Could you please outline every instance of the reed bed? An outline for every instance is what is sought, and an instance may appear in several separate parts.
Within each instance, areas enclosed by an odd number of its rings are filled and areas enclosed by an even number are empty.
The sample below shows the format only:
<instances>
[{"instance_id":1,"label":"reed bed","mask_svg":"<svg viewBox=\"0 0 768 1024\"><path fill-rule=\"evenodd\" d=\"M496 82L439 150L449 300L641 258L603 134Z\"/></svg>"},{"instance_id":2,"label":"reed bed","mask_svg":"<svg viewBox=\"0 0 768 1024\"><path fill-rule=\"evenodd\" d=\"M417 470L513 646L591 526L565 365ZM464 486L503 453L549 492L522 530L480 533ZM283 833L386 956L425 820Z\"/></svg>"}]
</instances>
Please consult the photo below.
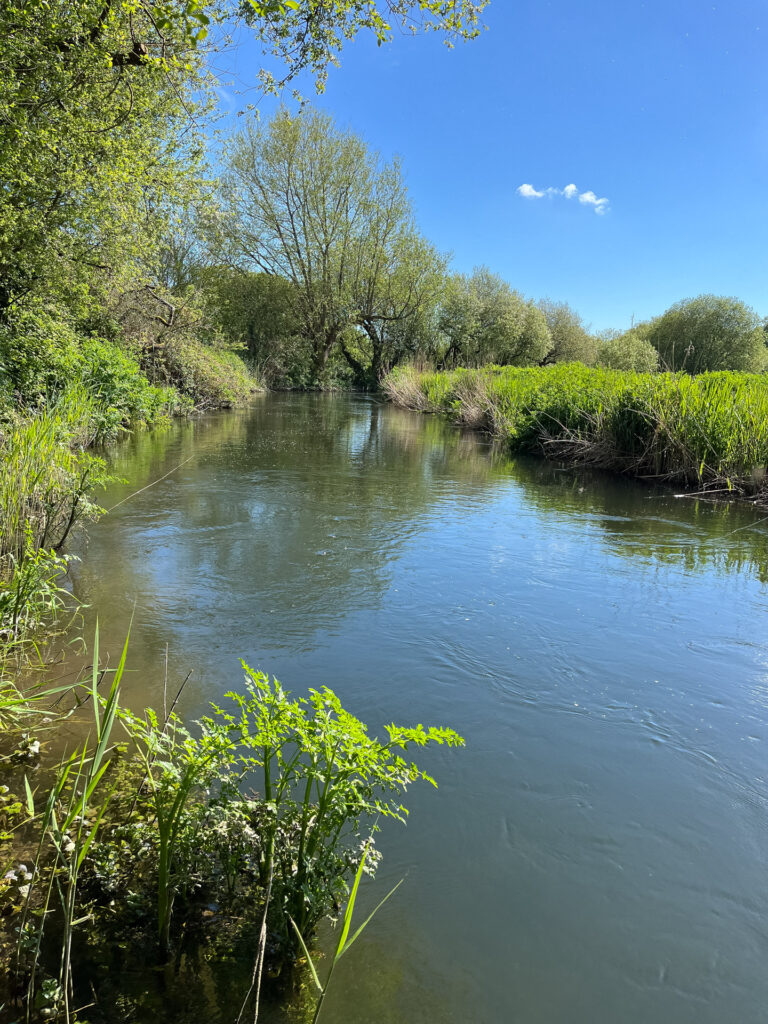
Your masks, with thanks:
<instances>
[{"instance_id":1,"label":"reed bed","mask_svg":"<svg viewBox=\"0 0 768 1024\"><path fill-rule=\"evenodd\" d=\"M738 495L765 496L768 461L768 376L724 371L694 376L684 374L648 374L588 368L580 364L564 364L545 368L490 367L477 370L461 369L450 372L419 372L407 367L396 370L383 382L386 395L396 404L425 411L445 413L461 424L486 429L516 451L535 452L645 478L667 480L705 489L723 487Z\"/></svg>"}]
</instances>

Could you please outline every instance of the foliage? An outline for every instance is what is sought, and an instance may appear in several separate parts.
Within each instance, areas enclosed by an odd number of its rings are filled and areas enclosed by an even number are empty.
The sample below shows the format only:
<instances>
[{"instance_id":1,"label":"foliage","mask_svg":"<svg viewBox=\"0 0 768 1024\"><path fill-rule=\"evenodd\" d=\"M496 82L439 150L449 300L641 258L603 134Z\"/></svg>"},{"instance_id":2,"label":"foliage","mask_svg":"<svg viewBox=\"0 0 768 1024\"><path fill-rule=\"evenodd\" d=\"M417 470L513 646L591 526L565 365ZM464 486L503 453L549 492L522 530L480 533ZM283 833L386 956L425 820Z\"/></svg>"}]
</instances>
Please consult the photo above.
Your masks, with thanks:
<instances>
[{"instance_id":1,"label":"foliage","mask_svg":"<svg viewBox=\"0 0 768 1024\"><path fill-rule=\"evenodd\" d=\"M294 117L283 108L266 127L252 122L231 142L224 192L228 213L220 226L225 250L238 265L280 277L292 284L297 330L312 349L312 377L320 379L332 352L338 345L361 380L374 383L397 355L386 333L390 325L407 321L434 297L444 265L440 257L416 231L399 162L385 163L356 136L337 127L329 116L308 108ZM349 347L349 331L365 332L355 355Z\"/></svg>"},{"instance_id":2,"label":"foliage","mask_svg":"<svg viewBox=\"0 0 768 1024\"><path fill-rule=\"evenodd\" d=\"M449 412L460 420L490 429L514 450L535 450L551 456L587 462L639 476L679 480L699 486L725 486L737 493L754 493L764 487L768 456L768 381L764 376L723 372L699 375L619 372L571 364L537 369L493 368L437 373L394 372L384 384L391 399L424 410Z\"/></svg>"},{"instance_id":3,"label":"foliage","mask_svg":"<svg viewBox=\"0 0 768 1024\"><path fill-rule=\"evenodd\" d=\"M280 276L215 266L198 272L197 281L204 292L207 308L222 336L243 347L245 357L268 386L301 387L309 383L308 375L311 363L311 348L300 335L293 284Z\"/></svg>"},{"instance_id":4,"label":"foliage","mask_svg":"<svg viewBox=\"0 0 768 1024\"><path fill-rule=\"evenodd\" d=\"M645 373L655 372L659 367L659 354L647 337L647 325L640 325L623 333L610 331L603 333L598 339L596 364L609 369Z\"/></svg>"},{"instance_id":5,"label":"foliage","mask_svg":"<svg viewBox=\"0 0 768 1024\"><path fill-rule=\"evenodd\" d=\"M25 885L19 891L22 902L14 908L18 914L16 972L24 975L26 985L25 1002L27 1008L42 1010L42 1018L60 1018L68 1024L76 1017L72 968L73 941L82 925L91 921L89 915L80 915L79 886L81 871L98 832L113 792L106 792L105 775L110 765L110 740L118 709L119 693L127 652L127 640L106 697L100 698L98 627L95 639L90 697L95 723L94 737L61 761L42 811L36 809L35 796L29 783L25 778L26 808L30 819L35 822L38 839L34 863ZM46 932L51 925L55 902L60 927L57 971L46 971L41 959Z\"/></svg>"},{"instance_id":6,"label":"foliage","mask_svg":"<svg viewBox=\"0 0 768 1024\"><path fill-rule=\"evenodd\" d=\"M60 584L68 569L69 557L57 554L53 549L35 548L29 530L26 549L21 557L13 553L8 553L3 566L3 577L0 581L0 664L3 657L34 640L43 622L47 625L49 631L68 601L70 595Z\"/></svg>"},{"instance_id":7,"label":"foliage","mask_svg":"<svg viewBox=\"0 0 768 1024\"><path fill-rule=\"evenodd\" d=\"M737 299L709 294L679 302L647 325L646 334L648 340L658 352L662 366L672 371L682 370L691 374L722 370L762 372L768 363L761 321L753 310Z\"/></svg>"},{"instance_id":8,"label":"foliage","mask_svg":"<svg viewBox=\"0 0 768 1024\"><path fill-rule=\"evenodd\" d=\"M440 308L439 329L447 341L441 362L442 367L471 366L477 367L492 362L507 365L538 365L552 349L552 340L544 313L532 303L527 301L505 281L484 267L479 267L469 276L457 274L450 279Z\"/></svg>"},{"instance_id":9,"label":"foliage","mask_svg":"<svg viewBox=\"0 0 768 1024\"><path fill-rule=\"evenodd\" d=\"M231 346L204 345L193 336L170 339L160 348L144 350L141 355L142 366L150 380L175 389L199 411L209 408L227 407L243 401L261 387L258 378L249 371L238 353Z\"/></svg>"},{"instance_id":10,"label":"foliage","mask_svg":"<svg viewBox=\"0 0 768 1024\"><path fill-rule=\"evenodd\" d=\"M580 362L590 366L595 364L597 356L597 347L595 339L585 328L581 317L566 302L558 302L545 298L537 304L544 314L552 341L552 347L543 360L543 363Z\"/></svg>"},{"instance_id":11,"label":"foliage","mask_svg":"<svg viewBox=\"0 0 768 1024\"><path fill-rule=\"evenodd\" d=\"M452 730L441 728L386 726L387 741L370 738L364 724L345 710L331 689L311 690L309 698L291 700L280 684L244 665L246 694L229 693L238 708L235 715L216 709L241 748L239 759L242 772L260 771L263 798L272 815L274 832L288 820L299 822L298 850L291 864L271 862L273 842L268 838L261 868L263 880L275 869L285 911L306 935L328 909L327 900L332 895L348 863L349 844L359 840L362 823L373 816L389 816L404 820L407 811L398 799L409 784L421 778L435 784L432 778L402 756L410 747L434 744L460 745L464 742Z\"/></svg>"},{"instance_id":12,"label":"foliage","mask_svg":"<svg viewBox=\"0 0 768 1024\"><path fill-rule=\"evenodd\" d=\"M318 93L323 91L329 66L338 63L338 55L344 43L355 37L361 29L372 31L379 45L390 40L394 24L407 31L429 30L445 32L449 46L456 39L471 39L479 33L479 17L490 0L382 0L307 0L301 4L296 0L241 0L240 9L269 51L286 65L285 74L278 78L267 69L260 70L260 78L266 90L276 93L302 70L307 69L314 74Z\"/></svg>"},{"instance_id":13,"label":"foliage","mask_svg":"<svg viewBox=\"0 0 768 1024\"><path fill-rule=\"evenodd\" d=\"M194 92L202 85L202 53L195 48L188 17L198 5L191 2L154 5L128 0L58 0L44 4L20 0L0 7L0 31L4 40L0 64L0 190L4 197L0 217L0 314L32 292L71 296L92 287L94 276L119 272L144 257L153 244L164 206L186 191L197 143L190 134L190 114L195 108ZM162 8L177 16L159 18Z\"/></svg>"},{"instance_id":14,"label":"foliage","mask_svg":"<svg viewBox=\"0 0 768 1024\"><path fill-rule=\"evenodd\" d=\"M32 542L35 548L61 548L73 528L80 520L98 514L99 510L89 498L89 492L106 481L105 461L82 450L93 439L98 428L94 423L94 400L80 388L74 387L64 393L56 403L9 426L1 440L2 456L0 463L0 557L13 556L19 563Z\"/></svg>"},{"instance_id":15,"label":"foliage","mask_svg":"<svg viewBox=\"0 0 768 1024\"><path fill-rule=\"evenodd\" d=\"M88 418L93 428L92 442L115 436L128 423L156 423L179 407L178 397L171 391L150 385L135 359L117 344L99 337L86 335L73 325L65 310L42 303L27 303L0 323L0 373L21 404L32 408L43 403L56 403L64 393L75 387L90 397Z\"/></svg>"}]
</instances>

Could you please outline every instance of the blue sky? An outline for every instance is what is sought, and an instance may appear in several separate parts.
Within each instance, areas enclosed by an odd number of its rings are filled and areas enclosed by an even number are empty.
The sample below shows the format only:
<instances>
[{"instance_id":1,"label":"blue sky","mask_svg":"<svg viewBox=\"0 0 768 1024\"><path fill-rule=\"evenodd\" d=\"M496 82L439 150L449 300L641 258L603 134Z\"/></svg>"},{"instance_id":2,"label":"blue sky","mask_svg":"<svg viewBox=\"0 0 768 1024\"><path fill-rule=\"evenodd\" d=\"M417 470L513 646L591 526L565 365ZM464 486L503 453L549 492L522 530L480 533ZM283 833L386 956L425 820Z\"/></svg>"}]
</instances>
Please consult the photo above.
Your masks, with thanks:
<instances>
[{"instance_id":1,"label":"blue sky","mask_svg":"<svg viewBox=\"0 0 768 1024\"><path fill-rule=\"evenodd\" d=\"M738 0L714 4L699 0L589 0L578 5L564 0L493 0L484 17L487 29L478 40L449 51L436 36L397 36L388 48L361 37L343 51L341 68L331 70L325 94L314 101L388 157L400 153L420 227L439 249L453 253L453 267L464 272L484 263L527 295L567 300L596 329L625 326L660 312L679 299L705 292L736 295L768 316L768 6L764 0ZM241 85L251 83L261 58L256 42L240 33L237 49L225 58ZM556 193L526 199L516 191L525 183L538 192L570 186L608 200L607 208ZM226 89L222 103L242 107L253 95L233 99ZM269 115L273 102L261 102L262 117Z\"/></svg>"}]
</instances>

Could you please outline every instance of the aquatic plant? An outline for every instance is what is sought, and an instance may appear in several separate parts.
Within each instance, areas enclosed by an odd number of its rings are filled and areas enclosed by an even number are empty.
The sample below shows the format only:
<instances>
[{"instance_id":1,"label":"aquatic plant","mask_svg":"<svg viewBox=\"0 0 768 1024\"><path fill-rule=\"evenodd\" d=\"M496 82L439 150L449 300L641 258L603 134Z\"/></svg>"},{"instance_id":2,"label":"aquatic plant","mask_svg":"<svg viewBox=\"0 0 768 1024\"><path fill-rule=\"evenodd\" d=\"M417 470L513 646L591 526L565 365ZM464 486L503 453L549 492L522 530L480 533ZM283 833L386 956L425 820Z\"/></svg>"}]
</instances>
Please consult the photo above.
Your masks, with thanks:
<instances>
[{"instance_id":1,"label":"aquatic plant","mask_svg":"<svg viewBox=\"0 0 768 1024\"><path fill-rule=\"evenodd\" d=\"M567 364L543 368L489 367L478 370L459 369L450 373L418 373L408 368L394 371L385 382L385 393L397 404L448 414L461 423L490 430L514 451L536 451L552 457L569 459L644 478L671 480L703 487L724 487L736 494L756 494L764 488L768 454L768 379L763 375L728 372L707 373L694 377L687 374L641 374Z\"/></svg>"}]
</instances>

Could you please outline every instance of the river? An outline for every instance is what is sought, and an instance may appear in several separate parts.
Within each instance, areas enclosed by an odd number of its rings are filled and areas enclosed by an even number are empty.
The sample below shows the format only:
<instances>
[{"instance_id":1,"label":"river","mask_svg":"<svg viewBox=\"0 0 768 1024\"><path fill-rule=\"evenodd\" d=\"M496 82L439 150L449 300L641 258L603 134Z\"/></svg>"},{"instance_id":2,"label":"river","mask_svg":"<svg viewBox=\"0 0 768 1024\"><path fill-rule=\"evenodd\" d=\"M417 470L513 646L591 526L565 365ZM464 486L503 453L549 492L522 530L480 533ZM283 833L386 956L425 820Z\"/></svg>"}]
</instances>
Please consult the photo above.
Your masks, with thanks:
<instances>
[{"instance_id":1,"label":"river","mask_svg":"<svg viewBox=\"0 0 768 1024\"><path fill-rule=\"evenodd\" d=\"M126 699L131 705L161 704L166 644L172 687L191 671L180 710L194 718L241 680L239 657L275 675L295 694L326 683L374 732L388 721L451 725L466 738L466 749L425 751L419 759L440 784L409 791L409 825L387 824L378 841L385 858L364 899L373 904L401 877L405 882L340 964L325 1019L350 1024L759 1024L768 1013L768 640L768 525L754 509L676 498L669 491L532 459L509 459L479 435L463 433L444 422L357 397L277 394L260 397L246 409L213 414L132 438L109 453L118 482L102 498L114 510L91 528L74 573L76 593L89 604L87 632L98 611L103 648L117 651L133 618ZM290 1008L271 1010L270 1024L294 1020ZM243 993L236 991L221 1020L235 1017Z\"/></svg>"}]
</instances>

